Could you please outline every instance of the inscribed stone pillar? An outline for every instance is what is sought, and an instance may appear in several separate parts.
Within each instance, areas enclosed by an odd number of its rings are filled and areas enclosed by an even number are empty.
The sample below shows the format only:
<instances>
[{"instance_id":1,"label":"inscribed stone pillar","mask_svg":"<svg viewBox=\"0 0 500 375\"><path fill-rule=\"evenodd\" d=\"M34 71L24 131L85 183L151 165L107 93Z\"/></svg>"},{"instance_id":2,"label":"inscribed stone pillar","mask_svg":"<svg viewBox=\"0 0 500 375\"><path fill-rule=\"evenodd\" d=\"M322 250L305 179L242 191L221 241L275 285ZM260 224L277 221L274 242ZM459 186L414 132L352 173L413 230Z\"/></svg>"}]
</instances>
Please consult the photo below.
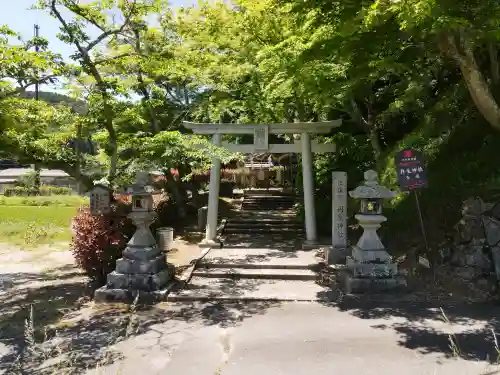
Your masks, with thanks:
<instances>
[{"instance_id":1,"label":"inscribed stone pillar","mask_svg":"<svg viewBox=\"0 0 500 375\"><path fill-rule=\"evenodd\" d=\"M332 175L332 247L329 252L327 258L328 264L334 264L345 260L347 245L347 172L333 172Z\"/></svg>"}]
</instances>

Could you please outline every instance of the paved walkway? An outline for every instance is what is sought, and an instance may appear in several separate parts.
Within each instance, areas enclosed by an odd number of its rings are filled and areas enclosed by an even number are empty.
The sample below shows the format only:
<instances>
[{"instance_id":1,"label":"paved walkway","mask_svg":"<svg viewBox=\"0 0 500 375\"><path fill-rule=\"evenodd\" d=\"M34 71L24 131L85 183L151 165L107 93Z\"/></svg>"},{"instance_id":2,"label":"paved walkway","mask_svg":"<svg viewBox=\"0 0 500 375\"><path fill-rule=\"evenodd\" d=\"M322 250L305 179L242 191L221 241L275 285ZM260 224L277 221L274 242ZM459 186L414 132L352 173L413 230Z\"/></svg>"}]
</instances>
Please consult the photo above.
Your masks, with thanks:
<instances>
[{"instance_id":1,"label":"paved walkway","mask_svg":"<svg viewBox=\"0 0 500 375\"><path fill-rule=\"evenodd\" d=\"M115 348L123 353L126 358L96 372L88 370L87 374L132 375L139 373L149 374L216 375L278 375L340 374L353 375L384 374L397 375L463 375L495 374L498 367L484 362L488 355L497 358L488 328L497 326L498 310L485 307L449 308L448 314L453 323L445 323L440 317L439 309L405 304L374 305L352 302L331 306L314 303L255 303L170 305L167 310L156 314L162 322L152 322L142 334L117 344ZM452 358L448 340L450 332L456 335L463 359Z\"/></svg>"},{"instance_id":2,"label":"paved walkway","mask_svg":"<svg viewBox=\"0 0 500 375\"><path fill-rule=\"evenodd\" d=\"M140 310L131 316L117 307L104 312L91 305L59 323L59 336L44 344L44 353L51 353L39 367L33 368L28 373L38 375L65 373L67 365L79 373L99 375L133 375L140 373L151 375L177 374L188 375L298 375L342 373L348 375L382 374L393 375L463 375L495 374L499 368L487 360L495 361L497 357L492 331L500 332L500 307L481 305L458 306L441 304L431 305L387 298L383 300L360 297L341 299L332 304L324 301L310 302L284 302L255 300L163 303L146 310ZM214 251L205 261L230 264L244 255L249 263L258 268L265 264L279 265L278 260L301 266L313 263L313 253L296 250L290 245L280 249L261 247L250 250L236 247ZM9 356L9 342L0 345L0 353ZM4 367L7 361L0 360L0 373L8 374L10 367ZM450 348L450 334L457 347L455 359ZM71 355L56 355L59 348L69 348ZM61 294L51 305L55 305L69 296ZM443 320L439 307L447 313L450 323ZM4 301L3 307L14 306L15 301ZM48 298L37 291L36 300ZM47 305L49 315L56 311ZM121 339L127 330L130 335ZM314 281L300 281L314 285ZM126 322L133 322L129 329Z\"/></svg>"},{"instance_id":3,"label":"paved walkway","mask_svg":"<svg viewBox=\"0 0 500 375\"><path fill-rule=\"evenodd\" d=\"M461 375L500 374L500 367L494 364L498 356L492 332L500 332L500 307L491 305L469 305L431 304L395 298L344 297L330 302L326 290L314 281L315 260L314 251L298 250L294 241L275 244L251 238L240 239L221 249L214 249L209 252L198 271L205 274L195 276L191 288L182 293L207 297L196 301L180 298L180 302L167 302L130 314L121 306L111 306L105 311L92 304L58 322L59 335L43 344L44 358L26 373L38 375L67 373L67 367L78 373L101 375L134 375L138 373L153 375L308 375L312 374L379 375ZM65 288L48 285L43 289L25 291L32 297L21 302L24 296L12 294L0 298L4 315L0 333L0 374L11 374L7 358L13 359L12 347L6 331L15 313L21 324L26 315L27 301L45 301L44 309L35 307L37 313L55 320L62 304L68 304L74 296ZM5 263L0 272L19 275L23 273L46 277L42 261L38 268L24 269ZM22 337L22 323L14 333ZM58 354L58 348L66 348L70 353ZM446 312L449 323L443 319L440 308ZM237 276L227 276L228 269ZM455 345L450 349L450 337ZM316 302L290 302L305 300Z\"/></svg>"}]
</instances>

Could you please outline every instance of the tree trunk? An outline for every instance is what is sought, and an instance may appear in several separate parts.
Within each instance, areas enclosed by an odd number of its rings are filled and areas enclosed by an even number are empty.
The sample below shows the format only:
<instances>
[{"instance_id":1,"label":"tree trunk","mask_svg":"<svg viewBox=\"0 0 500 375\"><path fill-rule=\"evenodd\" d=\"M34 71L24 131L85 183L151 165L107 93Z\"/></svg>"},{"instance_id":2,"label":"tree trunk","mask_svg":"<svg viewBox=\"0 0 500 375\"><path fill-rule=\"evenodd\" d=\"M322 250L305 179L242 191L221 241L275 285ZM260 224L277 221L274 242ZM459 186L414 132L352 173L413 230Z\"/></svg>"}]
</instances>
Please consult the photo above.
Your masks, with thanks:
<instances>
[{"instance_id":1,"label":"tree trunk","mask_svg":"<svg viewBox=\"0 0 500 375\"><path fill-rule=\"evenodd\" d=\"M379 159L383 151L379 136L378 130L373 127L373 124L370 128L369 134L370 144L371 144L374 156L376 163Z\"/></svg>"},{"instance_id":2,"label":"tree trunk","mask_svg":"<svg viewBox=\"0 0 500 375\"><path fill-rule=\"evenodd\" d=\"M487 83L485 78L478 65L474 55L474 48L472 42L462 33L459 34L459 45L458 47L456 39L453 35L447 34L440 37L439 44L441 51L454 60L458 65L473 101L479 111L482 115L494 129L500 131L500 107L496 101L490 88Z\"/></svg>"},{"instance_id":3,"label":"tree trunk","mask_svg":"<svg viewBox=\"0 0 500 375\"><path fill-rule=\"evenodd\" d=\"M175 178L170 171L170 169L165 169L164 173L166 177L166 182L167 188L169 192L177 207L179 217L183 220L186 216L186 212L185 201L183 198L183 194L179 185Z\"/></svg>"},{"instance_id":4,"label":"tree trunk","mask_svg":"<svg viewBox=\"0 0 500 375\"><path fill-rule=\"evenodd\" d=\"M495 85L499 83L500 81L500 68L498 58L498 51L494 42L490 42L488 45L488 49L490 64L490 68L492 81Z\"/></svg>"},{"instance_id":5,"label":"tree trunk","mask_svg":"<svg viewBox=\"0 0 500 375\"><path fill-rule=\"evenodd\" d=\"M149 94L148 89L143 77L143 72L139 64L137 75L139 85L139 89L143 97L142 101L144 106L147 107L150 117L150 122L153 134L156 134L160 132L159 120L157 119L155 107L154 109L149 102L151 98ZM142 51L140 37L140 31L137 29L134 30L135 40L135 49L138 54L142 57Z\"/></svg>"},{"instance_id":6,"label":"tree trunk","mask_svg":"<svg viewBox=\"0 0 500 375\"><path fill-rule=\"evenodd\" d=\"M103 83L101 90L101 94L103 98L104 115L105 127L108 133L109 139L110 159L110 167L108 173L108 181L112 187L116 176L118 165L118 148L117 135L113 125L113 109L108 101L109 97L104 84Z\"/></svg>"},{"instance_id":7,"label":"tree trunk","mask_svg":"<svg viewBox=\"0 0 500 375\"><path fill-rule=\"evenodd\" d=\"M36 189L36 193L39 195L40 194L41 180L41 169L39 164L38 163L34 163L34 175L35 173L34 180L34 188Z\"/></svg>"},{"instance_id":8,"label":"tree trunk","mask_svg":"<svg viewBox=\"0 0 500 375\"><path fill-rule=\"evenodd\" d=\"M371 107L371 103L367 105L367 114L366 119L363 115L360 109L355 100L351 100L351 105L352 109L350 112L351 117L362 127L367 134L371 145L374 157L375 165L378 161L383 151L383 148L379 137L379 133L375 126L374 121L374 117L373 112Z\"/></svg>"}]
</instances>

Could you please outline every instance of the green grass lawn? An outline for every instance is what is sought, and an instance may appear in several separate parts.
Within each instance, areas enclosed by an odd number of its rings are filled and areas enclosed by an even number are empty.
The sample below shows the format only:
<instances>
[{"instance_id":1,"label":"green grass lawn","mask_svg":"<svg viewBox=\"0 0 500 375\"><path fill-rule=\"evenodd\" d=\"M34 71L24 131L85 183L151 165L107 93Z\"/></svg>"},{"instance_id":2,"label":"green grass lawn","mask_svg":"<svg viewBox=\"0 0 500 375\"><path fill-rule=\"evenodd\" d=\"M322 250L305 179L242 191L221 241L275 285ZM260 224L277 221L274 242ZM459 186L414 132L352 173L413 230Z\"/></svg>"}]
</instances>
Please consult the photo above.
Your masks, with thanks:
<instances>
[{"instance_id":1,"label":"green grass lawn","mask_svg":"<svg viewBox=\"0 0 500 375\"><path fill-rule=\"evenodd\" d=\"M49 196L47 197L0 197L0 243L4 243L32 247L39 245L60 242L67 242L71 240L70 224L72 219L80 206L88 204L88 199L76 196Z\"/></svg>"}]
</instances>

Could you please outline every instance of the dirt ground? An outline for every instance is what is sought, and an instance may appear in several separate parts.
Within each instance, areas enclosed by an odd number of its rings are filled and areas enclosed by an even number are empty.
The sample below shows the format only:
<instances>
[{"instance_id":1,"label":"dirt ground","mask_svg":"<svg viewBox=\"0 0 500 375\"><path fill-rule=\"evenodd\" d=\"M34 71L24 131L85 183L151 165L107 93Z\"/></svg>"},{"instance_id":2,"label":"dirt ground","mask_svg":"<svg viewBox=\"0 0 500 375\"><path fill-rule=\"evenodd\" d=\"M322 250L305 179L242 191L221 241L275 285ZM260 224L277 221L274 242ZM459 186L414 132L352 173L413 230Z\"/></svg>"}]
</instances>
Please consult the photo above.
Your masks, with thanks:
<instances>
[{"instance_id":1,"label":"dirt ground","mask_svg":"<svg viewBox=\"0 0 500 375\"><path fill-rule=\"evenodd\" d=\"M122 304L94 304L91 300L92 291L84 274L75 265L68 243L61 243L40 246L35 249L22 248L0 243L0 374L11 374L13 366L26 346L26 320L32 320L34 336L37 346L42 346L46 343L53 342L56 336L71 331L74 338L96 330L90 327L94 324L101 324L107 343L113 335L113 326L118 336L122 335L121 329L122 323L127 324L127 318L130 314L130 306ZM182 272L189 264L201 254L201 249L197 246L204 233L197 231L194 224L185 228L183 232L177 232L172 248L167 255L167 261L175 265L178 273ZM226 217L239 199L221 199L220 212L222 217ZM91 358L93 362L101 362L101 358ZM151 313L145 311L144 316L149 318ZM162 303L155 308L163 310ZM56 370L52 373L67 373ZM92 339L94 347L97 341ZM52 358L53 350L49 348ZM71 356L75 354L72 348Z\"/></svg>"},{"instance_id":2,"label":"dirt ground","mask_svg":"<svg viewBox=\"0 0 500 375\"><path fill-rule=\"evenodd\" d=\"M38 327L44 327L56 324L67 314L80 308L89 302L91 291L88 286L87 279L83 273L75 267L72 255L68 248L68 244L58 244L54 246L42 246L38 248L29 250L3 244L0 248L0 357L2 343L4 344L23 337L24 320L30 315L30 306L34 306L35 322ZM197 245L189 242L185 239L177 238L174 242L172 251L167 254L168 261L181 270L202 252Z\"/></svg>"}]
</instances>

